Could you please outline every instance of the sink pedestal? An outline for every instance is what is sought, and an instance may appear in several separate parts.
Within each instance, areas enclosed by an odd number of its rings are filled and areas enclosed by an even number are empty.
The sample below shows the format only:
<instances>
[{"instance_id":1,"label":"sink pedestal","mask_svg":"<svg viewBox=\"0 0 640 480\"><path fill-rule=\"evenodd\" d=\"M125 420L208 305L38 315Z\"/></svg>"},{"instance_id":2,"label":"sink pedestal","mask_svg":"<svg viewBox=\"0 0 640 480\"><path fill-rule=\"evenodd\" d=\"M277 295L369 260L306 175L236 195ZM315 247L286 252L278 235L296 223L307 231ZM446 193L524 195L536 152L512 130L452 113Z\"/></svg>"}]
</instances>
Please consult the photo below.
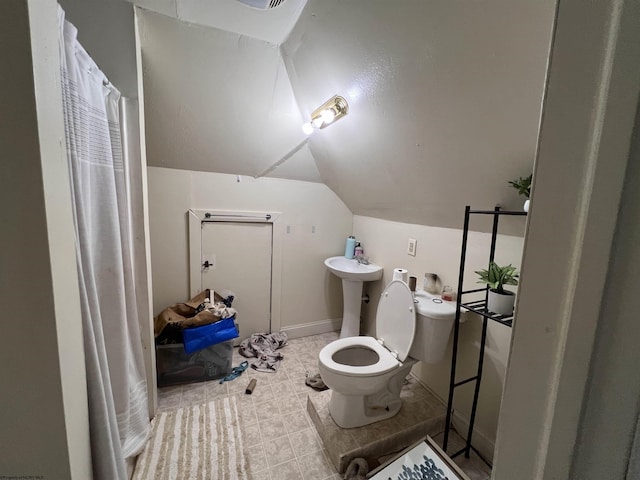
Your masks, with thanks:
<instances>
[{"instance_id":1,"label":"sink pedestal","mask_svg":"<svg viewBox=\"0 0 640 480\"><path fill-rule=\"evenodd\" d=\"M344 306L342 326L340 334L340 338L355 336L360 335L360 316L362 303L363 281L354 281L342 279L343 295L343 302Z\"/></svg>"},{"instance_id":2,"label":"sink pedestal","mask_svg":"<svg viewBox=\"0 0 640 480\"><path fill-rule=\"evenodd\" d=\"M383 277L383 267L370 263L363 263L356 259L348 259L341 256L337 256L326 259L324 263L331 272L342 279L344 312L340 338L358 336L360 332L360 317L363 287L363 282L368 281L376 281Z\"/></svg>"}]
</instances>

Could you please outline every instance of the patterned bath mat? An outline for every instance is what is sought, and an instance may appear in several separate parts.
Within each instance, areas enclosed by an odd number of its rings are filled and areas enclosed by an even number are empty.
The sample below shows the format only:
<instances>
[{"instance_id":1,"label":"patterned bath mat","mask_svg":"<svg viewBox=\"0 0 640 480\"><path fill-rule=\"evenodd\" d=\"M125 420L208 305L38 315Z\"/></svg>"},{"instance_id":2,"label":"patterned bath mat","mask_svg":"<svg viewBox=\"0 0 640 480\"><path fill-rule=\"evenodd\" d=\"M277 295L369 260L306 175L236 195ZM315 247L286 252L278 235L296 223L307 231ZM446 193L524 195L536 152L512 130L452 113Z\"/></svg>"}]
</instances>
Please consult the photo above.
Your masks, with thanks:
<instances>
[{"instance_id":1,"label":"patterned bath mat","mask_svg":"<svg viewBox=\"0 0 640 480\"><path fill-rule=\"evenodd\" d=\"M239 418L239 408L235 397L228 397L201 404L160 413L153 419L151 437L143 452L138 458L133 480L178 480L213 479L228 480L243 479L247 477Z\"/></svg>"}]
</instances>

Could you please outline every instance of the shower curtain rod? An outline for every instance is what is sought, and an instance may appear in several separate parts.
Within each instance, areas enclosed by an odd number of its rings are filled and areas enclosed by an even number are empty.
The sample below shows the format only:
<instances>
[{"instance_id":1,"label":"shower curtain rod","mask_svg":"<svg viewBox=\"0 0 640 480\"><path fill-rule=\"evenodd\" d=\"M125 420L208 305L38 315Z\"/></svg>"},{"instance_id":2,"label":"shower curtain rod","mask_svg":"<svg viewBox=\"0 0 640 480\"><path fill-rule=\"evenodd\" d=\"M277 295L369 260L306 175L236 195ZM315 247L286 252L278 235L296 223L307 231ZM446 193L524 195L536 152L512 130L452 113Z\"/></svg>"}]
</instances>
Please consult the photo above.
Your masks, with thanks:
<instances>
[{"instance_id":1,"label":"shower curtain rod","mask_svg":"<svg viewBox=\"0 0 640 480\"><path fill-rule=\"evenodd\" d=\"M271 214L267 214L259 216L255 215L226 214L213 214L208 212L204 214L205 220L206 221L208 220L215 221L215 218L241 218L246 219L267 220L267 221L271 219Z\"/></svg>"}]
</instances>

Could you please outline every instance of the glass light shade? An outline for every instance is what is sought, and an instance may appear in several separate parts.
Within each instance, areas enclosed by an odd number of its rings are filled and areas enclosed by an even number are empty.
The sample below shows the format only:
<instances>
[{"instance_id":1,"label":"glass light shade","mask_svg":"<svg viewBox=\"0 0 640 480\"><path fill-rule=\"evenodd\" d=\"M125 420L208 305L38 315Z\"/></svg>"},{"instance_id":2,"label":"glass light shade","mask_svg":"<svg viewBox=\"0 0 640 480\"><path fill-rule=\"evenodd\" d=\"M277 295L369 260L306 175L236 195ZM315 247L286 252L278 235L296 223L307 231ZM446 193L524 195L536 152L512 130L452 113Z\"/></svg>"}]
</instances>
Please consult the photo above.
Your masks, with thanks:
<instances>
[{"instance_id":1,"label":"glass light shade","mask_svg":"<svg viewBox=\"0 0 640 480\"><path fill-rule=\"evenodd\" d=\"M334 121L335 117L335 112L331 109L326 109L322 112L321 117L324 122L328 124Z\"/></svg>"},{"instance_id":2,"label":"glass light shade","mask_svg":"<svg viewBox=\"0 0 640 480\"><path fill-rule=\"evenodd\" d=\"M315 128L322 129L335 122L344 116L348 114L349 108L348 104L345 98L338 95L335 95L311 113L312 124Z\"/></svg>"}]
</instances>

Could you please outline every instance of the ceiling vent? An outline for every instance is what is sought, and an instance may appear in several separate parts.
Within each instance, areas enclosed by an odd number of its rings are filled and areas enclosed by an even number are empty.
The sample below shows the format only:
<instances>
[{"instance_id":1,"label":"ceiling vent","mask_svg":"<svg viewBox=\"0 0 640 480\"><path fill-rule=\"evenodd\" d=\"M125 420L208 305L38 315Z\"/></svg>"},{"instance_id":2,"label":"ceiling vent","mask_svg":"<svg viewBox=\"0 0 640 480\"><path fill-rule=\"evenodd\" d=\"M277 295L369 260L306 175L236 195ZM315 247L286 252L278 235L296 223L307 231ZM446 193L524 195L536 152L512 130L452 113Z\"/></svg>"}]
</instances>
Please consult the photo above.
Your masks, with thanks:
<instances>
[{"instance_id":1,"label":"ceiling vent","mask_svg":"<svg viewBox=\"0 0 640 480\"><path fill-rule=\"evenodd\" d=\"M262 10L266 10L274 8L280 5L286 1L284 0L236 0L239 2L250 7L256 8Z\"/></svg>"}]
</instances>

